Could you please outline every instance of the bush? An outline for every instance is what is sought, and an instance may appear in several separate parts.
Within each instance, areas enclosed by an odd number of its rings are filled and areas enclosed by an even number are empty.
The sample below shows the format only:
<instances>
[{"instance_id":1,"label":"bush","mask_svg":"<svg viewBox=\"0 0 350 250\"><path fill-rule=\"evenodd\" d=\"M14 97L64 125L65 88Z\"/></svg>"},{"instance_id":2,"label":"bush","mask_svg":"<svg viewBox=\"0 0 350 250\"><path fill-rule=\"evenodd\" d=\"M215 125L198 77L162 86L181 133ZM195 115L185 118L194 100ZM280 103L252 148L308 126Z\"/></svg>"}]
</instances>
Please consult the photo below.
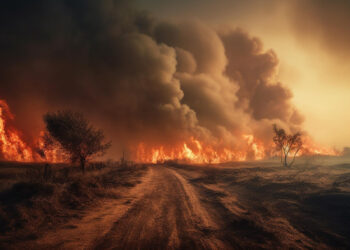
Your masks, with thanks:
<instances>
[{"instance_id":1,"label":"bush","mask_svg":"<svg viewBox=\"0 0 350 250\"><path fill-rule=\"evenodd\" d=\"M21 182L14 184L11 189L3 191L0 195L0 201L5 204L15 204L19 203L24 202L34 197L42 196L49 196L53 194L54 190L54 186L50 184L36 183Z\"/></svg>"}]
</instances>

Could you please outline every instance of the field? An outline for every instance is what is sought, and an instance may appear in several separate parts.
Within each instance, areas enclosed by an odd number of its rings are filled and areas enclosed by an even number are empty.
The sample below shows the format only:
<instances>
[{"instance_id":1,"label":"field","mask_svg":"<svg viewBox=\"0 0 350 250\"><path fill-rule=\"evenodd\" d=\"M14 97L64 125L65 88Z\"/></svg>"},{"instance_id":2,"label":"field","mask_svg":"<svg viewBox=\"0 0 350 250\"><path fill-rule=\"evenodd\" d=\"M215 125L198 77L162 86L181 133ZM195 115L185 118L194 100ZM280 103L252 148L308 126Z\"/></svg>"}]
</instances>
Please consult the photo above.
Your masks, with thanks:
<instances>
[{"instance_id":1,"label":"field","mask_svg":"<svg viewBox=\"0 0 350 250\"><path fill-rule=\"evenodd\" d=\"M33 249L245 249L250 248L337 249L350 249L350 165L348 159L338 158L314 158L312 159L298 159L297 164L290 168L284 168L276 161L240 162L215 165L191 165L179 164L137 165L121 166L115 163L94 164L84 175L70 166L53 166L51 177L43 178L44 166L39 164L2 163L0 167L0 222L1 228L0 247L12 249L28 248Z\"/></svg>"}]
</instances>

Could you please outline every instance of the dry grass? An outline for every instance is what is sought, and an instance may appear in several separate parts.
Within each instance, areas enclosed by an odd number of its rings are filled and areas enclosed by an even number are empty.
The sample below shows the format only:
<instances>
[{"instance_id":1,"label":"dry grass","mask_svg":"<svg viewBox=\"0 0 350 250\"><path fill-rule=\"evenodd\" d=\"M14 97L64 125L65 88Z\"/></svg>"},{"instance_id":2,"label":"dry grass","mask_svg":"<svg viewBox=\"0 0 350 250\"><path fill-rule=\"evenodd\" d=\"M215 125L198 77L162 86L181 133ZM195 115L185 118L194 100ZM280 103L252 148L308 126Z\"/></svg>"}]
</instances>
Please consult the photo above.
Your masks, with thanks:
<instances>
[{"instance_id":1,"label":"dry grass","mask_svg":"<svg viewBox=\"0 0 350 250\"><path fill-rule=\"evenodd\" d=\"M218 165L190 165L164 164L164 168L171 168L171 171L166 171L159 166L154 166L153 172L164 175L155 185L157 191L151 193L131 211L131 217L124 217L126 227L143 228L135 215L144 213L144 209L151 206L150 197L154 197L155 207L164 206L164 211L169 211L185 202L187 198L179 197L177 190L168 187L176 187L179 180L192 190L185 194L197 194L193 199L214 222L218 224L217 228L206 229L201 233L211 236L226 245L238 249L350 249L350 164L343 159L314 158L301 161L291 168L280 167L277 162L252 162L230 163ZM37 238L46 229L55 229L60 224L67 222L73 217L83 217L87 207L91 209L103 199L118 198L121 193L116 190L125 190L139 181L147 167L141 166L121 166L110 163L97 164L87 170L83 176L78 169L65 165L55 165L48 177L44 175L44 165L34 164L1 163L0 169L0 248L7 248L14 241L24 241ZM159 187L166 187L164 195L157 195ZM179 219L184 215L180 212ZM141 197L143 191L139 189ZM191 203L193 208L197 207Z\"/></svg>"},{"instance_id":2,"label":"dry grass","mask_svg":"<svg viewBox=\"0 0 350 250\"><path fill-rule=\"evenodd\" d=\"M118 198L118 189L123 188L131 187L138 183L138 179L145 171L146 167L139 165L120 166L119 164L110 162L106 163L97 163L91 164L87 169L85 175L81 173L79 168L63 164L52 165L49 171L46 169L44 164L32 164L10 163L1 162L0 165L0 248L8 246L15 241L23 241L37 238L44 231L66 222L73 217L78 217L82 216L83 210L94 206L104 199Z\"/></svg>"},{"instance_id":3,"label":"dry grass","mask_svg":"<svg viewBox=\"0 0 350 250\"><path fill-rule=\"evenodd\" d=\"M216 217L216 221L225 221L222 227L227 228L220 233L222 240L230 241L230 244L239 248L277 248L282 246L295 249L302 248L328 248L346 249L350 248L350 164L340 163L338 158L335 164L322 160L321 164L315 164L315 158L312 163L300 163L291 168L280 167L278 163L268 162L258 162L232 163L213 166L172 166L196 187L201 196L202 202L206 203L211 214Z\"/></svg>"}]
</instances>

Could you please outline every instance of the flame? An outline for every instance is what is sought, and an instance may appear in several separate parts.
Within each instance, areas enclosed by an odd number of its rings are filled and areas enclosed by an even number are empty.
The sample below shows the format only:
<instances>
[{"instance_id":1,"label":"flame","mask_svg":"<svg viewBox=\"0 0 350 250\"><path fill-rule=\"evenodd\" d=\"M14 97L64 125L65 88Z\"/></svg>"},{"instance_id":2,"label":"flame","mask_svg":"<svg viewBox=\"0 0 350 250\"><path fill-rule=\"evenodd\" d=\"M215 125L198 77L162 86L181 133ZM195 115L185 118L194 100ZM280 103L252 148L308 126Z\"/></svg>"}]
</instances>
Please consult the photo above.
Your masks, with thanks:
<instances>
[{"instance_id":1,"label":"flame","mask_svg":"<svg viewBox=\"0 0 350 250\"><path fill-rule=\"evenodd\" d=\"M139 144L136 150L136 161L139 162L162 163L169 161L176 161L194 163L220 163L232 161L260 160L277 155L280 152L276 152L274 148L274 144L271 142L267 144L262 142L251 134L242 134L243 145L243 149L236 149L228 147L214 147L216 146L206 144L192 137L187 142L183 142L177 146L164 147L166 146L150 147L143 143ZM337 156L341 153L333 149L319 146L312 141L310 137L305 137L302 149L299 152L297 156L308 155L322 155Z\"/></svg>"},{"instance_id":2,"label":"flame","mask_svg":"<svg viewBox=\"0 0 350 250\"><path fill-rule=\"evenodd\" d=\"M13 161L23 161L27 162L29 161L33 161L33 152L31 148L22 140L19 132L14 128L9 125L9 121L13 120L14 118L13 114L11 113L7 104L4 100L0 100L0 154L3 159Z\"/></svg>"},{"instance_id":3,"label":"flame","mask_svg":"<svg viewBox=\"0 0 350 250\"><path fill-rule=\"evenodd\" d=\"M258 139L252 134L243 134L241 137L241 145L236 147L223 146L212 143L206 143L196 138L192 137L185 141L176 145L169 145L151 146L146 143L139 143L134 150L135 154L133 160L139 162L160 163L168 161L177 161L193 163L219 163L233 161L259 160L279 154L274 149L273 142L265 143ZM31 146L22 139L20 132L10 125L15 116L11 113L7 104L4 100L0 100L0 159L4 160L29 162L34 161L63 162L66 158L60 150L55 148L51 149L47 149L42 138L43 132L41 132L37 140ZM340 152L334 149L316 145L312 139L306 136L303 139L303 146L297 156L308 155L328 155L335 156L340 155Z\"/></svg>"},{"instance_id":4,"label":"flame","mask_svg":"<svg viewBox=\"0 0 350 250\"><path fill-rule=\"evenodd\" d=\"M45 145L44 138L43 140L44 131L41 131L40 134L37 144L38 146L38 152L40 152L41 160L45 160L45 161L54 163L65 162L67 158L64 153L59 148L55 147L51 148L47 148Z\"/></svg>"},{"instance_id":5,"label":"flame","mask_svg":"<svg viewBox=\"0 0 350 250\"><path fill-rule=\"evenodd\" d=\"M336 156L340 156L341 154L341 152L337 150L336 149L318 145L309 137L305 137L303 141L303 147L301 151L300 155L319 155Z\"/></svg>"},{"instance_id":6,"label":"flame","mask_svg":"<svg viewBox=\"0 0 350 250\"><path fill-rule=\"evenodd\" d=\"M136 150L136 161L141 162L159 163L173 160L194 163L218 163L232 161L243 161L249 159L263 159L265 156L265 149L262 143L257 140L253 135L243 135L242 138L246 143L247 148L244 150L237 150L227 147L215 147L211 145L208 145L192 137L190 138L188 142L184 142L175 147L173 146L169 148L164 146L148 148L145 143L140 143Z\"/></svg>"},{"instance_id":7,"label":"flame","mask_svg":"<svg viewBox=\"0 0 350 250\"><path fill-rule=\"evenodd\" d=\"M250 134L251 135L243 135L243 136L246 140L249 146L253 152L254 154L254 159L256 160L260 160L264 158L266 154L265 152L265 148L263 144L254 138L254 136Z\"/></svg>"},{"instance_id":8,"label":"flame","mask_svg":"<svg viewBox=\"0 0 350 250\"><path fill-rule=\"evenodd\" d=\"M37 142L30 145L23 140L21 134L17 129L10 125L11 121L14 120L14 116L11 112L8 105L5 100L0 100L0 159L9 161L32 162L36 161L37 162L47 161L50 162L61 162L63 158L61 156L60 152L58 152L58 149L53 149L49 150L44 148L44 143L41 136L38 137Z\"/></svg>"}]
</instances>

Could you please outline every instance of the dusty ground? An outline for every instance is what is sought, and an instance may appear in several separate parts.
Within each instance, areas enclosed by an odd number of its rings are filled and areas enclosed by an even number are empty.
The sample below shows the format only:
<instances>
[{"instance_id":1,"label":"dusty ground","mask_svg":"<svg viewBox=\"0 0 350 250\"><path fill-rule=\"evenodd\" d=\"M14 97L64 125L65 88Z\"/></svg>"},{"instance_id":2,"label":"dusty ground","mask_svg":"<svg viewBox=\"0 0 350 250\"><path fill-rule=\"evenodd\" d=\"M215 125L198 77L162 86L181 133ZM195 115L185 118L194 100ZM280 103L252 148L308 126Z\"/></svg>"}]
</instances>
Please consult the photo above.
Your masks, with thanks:
<instances>
[{"instance_id":1,"label":"dusty ground","mask_svg":"<svg viewBox=\"0 0 350 250\"><path fill-rule=\"evenodd\" d=\"M158 165L149 167L147 173L142 176L139 184L131 188L120 190L120 198L106 201L96 208L84 212L81 218L73 219L67 223L47 232L37 239L25 243L25 248L40 249L209 249L286 248L303 249L307 248L328 249L350 249L350 164L331 165L309 164L297 165L290 169L280 168L276 163L234 163L214 166ZM24 247L19 244L13 248Z\"/></svg>"}]
</instances>

